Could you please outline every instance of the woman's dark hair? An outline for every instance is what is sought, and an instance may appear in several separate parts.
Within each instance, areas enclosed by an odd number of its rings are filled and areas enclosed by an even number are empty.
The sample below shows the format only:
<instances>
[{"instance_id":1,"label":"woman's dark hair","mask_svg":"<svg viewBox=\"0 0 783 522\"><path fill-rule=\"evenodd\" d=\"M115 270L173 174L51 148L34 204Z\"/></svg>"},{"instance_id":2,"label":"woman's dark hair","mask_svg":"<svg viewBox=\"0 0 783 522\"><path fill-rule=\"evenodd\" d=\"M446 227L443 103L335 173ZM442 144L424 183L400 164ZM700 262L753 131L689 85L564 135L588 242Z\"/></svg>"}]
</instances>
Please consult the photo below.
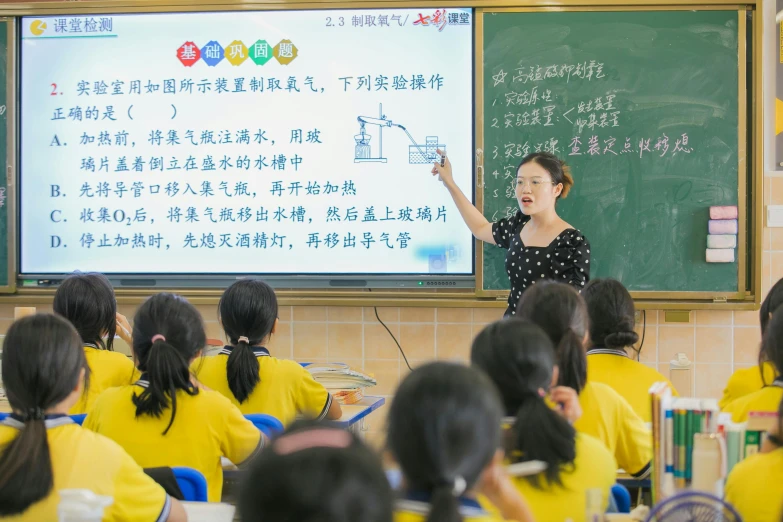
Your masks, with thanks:
<instances>
[{"instance_id":1,"label":"woman's dark hair","mask_svg":"<svg viewBox=\"0 0 783 522\"><path fill-rule=\"evenodd\" d=\"M529 320L543 329L555 346L559 370L559 385L572 388L579 392L584 388L587 376L587 360L583 341L588 328L588 313L584 300L574 288L568 285L549 281L544 281L534 285L523 293L515 314L517 318Z\"/></svg>"},{"instance_id":2,"label":"woman's dark hair","mask_svg":"<svg viewBox=\"0 0 783 522\"><path fill-rule=\"evenodd\" d=\"M286 520L301 522L391 522L393 510L391 490L379 458L352 433L310 421L297 421L283 434L266 447L253 463L239 495L238 506L243 522L274 522Z\"/></svg>"},{"instance_id":3,"label":"woman's dark hair","mask_svg":"<svg viewBox=\"0 0 783 522\"><path fill-rule=\"evenodd\" d=\"M590 336L593 346L602 348L623 349L636 343L640 338L634 330L635 322L635 309L633 300L627 290L619 281L612 279L594 279L587 284L582 292L582 296L586 304L590 322Z\"/></svg>"},{"instance_id":4,"label":"woman's dark hair","mask_svg":"<svg viewBox=\"0 0 783 522\"><path fill-rule=\"evenodd\" d=\"M774 365L779 376L783 370L783 308L779 308L773 313L765 331L762 341L762 349L766 354L768 358Z\"/></svg>"},{"instance_id":5,"label":"woman's dark hair","mask_svg":"<svg viewBox=\"0 0 783 522\"><path fill-rule=\"evenodd\" d=\"M167 408L171 407L172 412L169 423L163 434L167 433L174 421L177 407L176 391L181 390L192 396L198 395L198 388L191 382L190 363L206 345L206 337L203 321L196 308L180 296L168 293L161 293L150 298L137 310L134 321L133 334L133 349L138 362L137 366L148 383L141 394L131 397L136 408L136 416L150 415L159 418Z\"/></svg>"},{"instance_id":6,"label":"woman's dark hair","mask_svg":"<svg viewBox=\"0 0 783 522\"><path fill-rule=\"evenodd\" d=\"M471 353L472 364L486 373L498 388L502 397L506 415L516 417L512 439L506 453L516 462L536 460L546 462L548 466L544 474L526 477L534 487L542 488L553 483L561 485L560 473L563 467L572 466L576 455L575 431L568 421L547 405L539 390L548 391L551 385L556 355L551 341L541 328L527 321L513 318L493 323L480 332L473 342Z\"/></svg>"},{"instance_id":7,"label":"woman's dark hair","mask_svg":"<svg viewBox=\"0 0 783 522\"><path fill-rule=\"evenodd\" d=\"M779 309L783 309L783 278L776 282L769 291L760 308L759 314L762 337L764 335L770 322L771 316ZM758 362L762 381L765 386L771 384L766 382L765 372L763 367L764 363L772 359L767 352L763 342L759 352L759 357ZM783 370L778 365L777 370L779 376Z\"/></svg>"},{"instance_id":8,"label":"woman's dark hair","mask_svg":"<svg viewBox=\"0 0 783 522\"><path fill-rule=\"evenodd\" d=\"M251 347L262 342L270 336L278 316L278 305L274 290L267 284L259 280L245 279L237 281L227 288L219 302L219 317L223 328L230 343L233 347L227 361L227 377L229 388L239 403L245 402L260 381L258 361Z\"/></svg>"},{"instance_id":9,"label":"woman's dark hair","mask_svg":"<svg viewBox=\"0 0 783 522\"><path fill-rule=\"evenodd\" d=\"M99 273L75 273L63 281L59 286L55 294L53 305L53 311L69 320L74 326L81 337L83 343L93 344L100 348L112 351L117 321L116 315L117 311L116 299L112 285L104 275ZM105 343L102 336L107 336Z\"/></svg>"},{"instance_id":10,"label":"woman's dark hair","mask_svg":"<svg viewBox=\"0 0 783 522\"><path fill-rule=\"evenodd\" d=\"M783 305L783 278L774 284L760 306L759 316L762 335L765 333L770 320L770 316L779 308Z\"/></svg>"},{"instance_id":11,"label":"woman's dark hair","mask_svg":"<svg viewBox=\"0 0 783 522\"><path fill-rule=\"evenodd\" d=\"M404 379L397 391L389 412L387 442L389 450L400 466L406 485L412 492L431 494L431 509L426 521L431 522L453 522L462 520L455 492L474 488L484 470L491 462L495 453L501 446L502 407L497 391L487 376L477 370L453 363L435 362L417 368Z\"/></svg>"},{"instance_id":12,"label":"woman's dark hair","mask_svg":"<svg viewBox=\"0 0 783 522\"><path fill-rule=\"evenodd\" d=\"M88 371L82 341L73 326L63 318L50 314L37 314L19 319L10 326L3 343L2 377L9 402L14 412L21 417L24 423L15 439L8 444L0 456L0 517L19 514L35 503L47 497L53 488L53 473L44 415L45 411L64 401L77 388L82 369L87 380Z\"/></svg>"},{"instance_id":13,"label":"woman's dark hair","mask_svg":"<svg viewBox=\"0 0 783 522\"><path fill-rule=\"evenodd\" d=\"M570 168L561 160L552 154L545 152L534 152L523 157L517 168L517 173L524 164L532 162L537 164L546 170L550 175L554 183L563 185L562 190L557 199L566 198L574 183Z\"/></svg>"}]
</instances>

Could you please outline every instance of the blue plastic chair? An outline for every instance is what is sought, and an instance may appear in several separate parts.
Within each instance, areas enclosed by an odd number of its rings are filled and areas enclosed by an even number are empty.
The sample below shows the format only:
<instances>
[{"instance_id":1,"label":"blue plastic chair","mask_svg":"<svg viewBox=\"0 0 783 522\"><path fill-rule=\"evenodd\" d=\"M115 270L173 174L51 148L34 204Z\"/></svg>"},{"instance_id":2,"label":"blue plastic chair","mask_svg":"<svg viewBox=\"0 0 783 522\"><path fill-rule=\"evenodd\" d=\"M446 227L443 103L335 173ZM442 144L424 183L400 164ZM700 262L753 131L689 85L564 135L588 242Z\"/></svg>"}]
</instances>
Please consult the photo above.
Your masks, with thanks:
<instances>
[{"instance_id":1,"label":"blue plastic chair","mask_svg":"<svg viewBox=\"0 0 783 522\"><path fill-rule=\"evenodd\" d=\"M264 414L249 414L244 417L252 422L258 429L268 437L271 438L283 432L284 431L284 427L281 421L270 415Z\"/></svg>"},{"instance_id":2,"label":"blue plastic chair","mask_svg":"<svg viewBox=\"0 0 783 522\"><path fill-rule=\"evenodd\" d=\"M614 500L618 513L630 513L631 503L631 497L629 492L626 487L620 484L614 484L611 489L611 495Z\"/></svg>"},{"instance_id":3,"label":"blue plastic chair","mask_svg":"<svg viewBox=\"0 0 783 522\"><path fill-rule=\"evenodd\" d=\"M10 414L6 413L0 413L0 421L1 421L5 420L8 416Z\"/></svg>"},{"instance_id":4,"label":"blue plastic chair","mask_svg":"<svg viewBox=\"0 0 783 522\"><path fill-rule=\"evenodd\" d=\"M185 467L173 467L172 470L178 485L183 495L185 501L198 502L207 502L207 483L205 477L198 471L194 469Z\"/></svg>"}]
</instances>

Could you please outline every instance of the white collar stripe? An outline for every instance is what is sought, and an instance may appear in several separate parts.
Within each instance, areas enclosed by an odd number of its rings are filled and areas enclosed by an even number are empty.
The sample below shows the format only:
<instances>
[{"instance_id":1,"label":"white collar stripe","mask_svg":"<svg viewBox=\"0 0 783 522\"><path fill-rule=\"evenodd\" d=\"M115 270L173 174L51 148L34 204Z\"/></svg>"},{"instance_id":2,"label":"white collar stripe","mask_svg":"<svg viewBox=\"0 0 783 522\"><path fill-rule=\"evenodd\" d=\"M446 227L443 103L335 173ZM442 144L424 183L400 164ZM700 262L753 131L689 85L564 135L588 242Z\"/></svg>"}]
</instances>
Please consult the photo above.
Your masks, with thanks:
<instances>
[{"instance_id":1,"label":"white collar stripe","mask_svg":"<svg viewBox=\"0 0 783 522\"><path fill-rule=\"evenodd\" d=\"M599 354L607 354L620 356L624 357L629 358L628 354L624 350L614 349L600 348L592 349L587 352L588 355Z\"/></svg>"}]
</instances>

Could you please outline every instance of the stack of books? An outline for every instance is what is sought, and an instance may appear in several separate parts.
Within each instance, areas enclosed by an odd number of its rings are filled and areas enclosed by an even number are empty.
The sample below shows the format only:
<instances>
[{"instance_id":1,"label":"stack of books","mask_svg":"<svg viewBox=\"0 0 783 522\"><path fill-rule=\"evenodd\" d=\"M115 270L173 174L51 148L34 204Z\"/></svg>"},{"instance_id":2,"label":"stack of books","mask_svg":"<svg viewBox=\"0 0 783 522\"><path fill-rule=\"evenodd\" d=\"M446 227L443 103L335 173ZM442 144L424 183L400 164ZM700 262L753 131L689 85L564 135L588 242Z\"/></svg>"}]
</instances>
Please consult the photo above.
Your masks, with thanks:
<instances>
[{"instance_id":1,"label":"stack of books","mask_svg":"<svg viewBox=\"0 0 783 522\"><path fill-rule=\"evenodd\" d=\"M314 379L324 385L341 404L354 404L362 400L364 396L363 390L368 387L375 386L378 382L371 376L350 368L347 364L339 363L313 363L305 367L312 375Z\"/></svg>"}]
</instances>

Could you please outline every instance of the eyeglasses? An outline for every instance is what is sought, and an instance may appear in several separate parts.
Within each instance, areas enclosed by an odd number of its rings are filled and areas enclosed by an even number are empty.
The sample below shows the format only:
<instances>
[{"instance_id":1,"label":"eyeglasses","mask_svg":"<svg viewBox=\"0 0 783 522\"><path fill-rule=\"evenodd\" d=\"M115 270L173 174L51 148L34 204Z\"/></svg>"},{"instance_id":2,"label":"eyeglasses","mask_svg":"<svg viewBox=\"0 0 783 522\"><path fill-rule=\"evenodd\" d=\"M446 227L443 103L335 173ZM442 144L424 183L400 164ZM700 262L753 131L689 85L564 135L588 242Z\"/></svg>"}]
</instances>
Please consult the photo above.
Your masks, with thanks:
<instances>
[{"instance_id":1,"label":"eyeglasses","mask_svg":"<svg viewBox=\"0 0 783 522\"><path fill-rule=\"evenodd\" d=\"M525 185L529 185L533 191L541 188L545 185L550 184L558 184L552 181L547 181L541 178L534 178L530 179L520 178L516 178L512 180L512 186L515 191L519 188L525 189L524 188Z\"/></svg>"}]
</instances>

